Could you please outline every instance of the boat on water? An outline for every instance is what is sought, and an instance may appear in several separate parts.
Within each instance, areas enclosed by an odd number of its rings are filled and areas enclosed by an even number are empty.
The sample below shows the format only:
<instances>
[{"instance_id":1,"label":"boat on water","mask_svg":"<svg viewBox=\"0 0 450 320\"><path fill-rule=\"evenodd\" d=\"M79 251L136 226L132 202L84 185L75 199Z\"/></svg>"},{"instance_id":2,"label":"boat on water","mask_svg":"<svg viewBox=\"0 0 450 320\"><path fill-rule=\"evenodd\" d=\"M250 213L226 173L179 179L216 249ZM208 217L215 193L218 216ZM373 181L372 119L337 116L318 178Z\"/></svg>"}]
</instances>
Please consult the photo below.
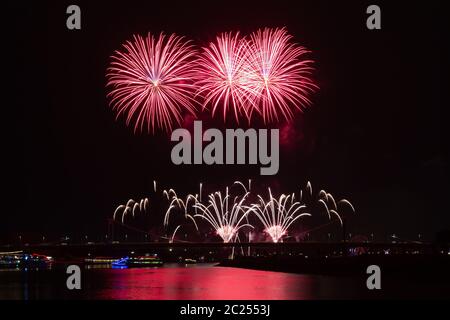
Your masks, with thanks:
<instances>
[{"instance_id":1,"label":"boat on water","mask_svg":"<svg viewBox=\"0 0 450 320\"><path fill-rule=\"evenodd\" d=\"M179 263L182 264L197 264L197 260L189 258L183 258L185 259L180 259Z\"/></svg>"},{"instance_id":2,"label":"boat on water","mask_svg":"<svg viewBox=\"0 0 450 320\"><path fill-rule=\"evenodd\" d=\"M21 265L22 260L20 255L22 254L20 253L15 252L11 252L9 253L1 253L0 256L0 268L19 268Z\"/></svg>"},{"instance_id":3,"label":"boat on water","mask_svg":"<svg viewBox=\"0 0 450 320\"><path fill-rule=\"evenodd\" d=\"M86 264L97 265L109 265L118 260L116 259L118 258L110 257L105 257L100 256L96 257L89 257L84 259L84 261Z\"/></svg>"},{"instance_id":4,"label":"boat on water","mask_svg":"<svg viewBox=\"0 0 450 320\"><path fill-rule=\"evenodd\" d=\"M45 268L50 267L53 262L53 257L35 253L28 254L21 251L15 251L13 252L0 252L0 268Z\"/></svg>"},{"instance_id":5,"label":"boat on water","mask_svg":"<svg viewBox=\"0 0 450 320\"><path fill-rule=\"evenodd\" d=\"M123 257L112 262L112 266L115 267L154 267L161 266L163 265L163 261L155 254L152 255L148 254L149 255L141 256L129 256Z\"/></svg>"}]
</instances>

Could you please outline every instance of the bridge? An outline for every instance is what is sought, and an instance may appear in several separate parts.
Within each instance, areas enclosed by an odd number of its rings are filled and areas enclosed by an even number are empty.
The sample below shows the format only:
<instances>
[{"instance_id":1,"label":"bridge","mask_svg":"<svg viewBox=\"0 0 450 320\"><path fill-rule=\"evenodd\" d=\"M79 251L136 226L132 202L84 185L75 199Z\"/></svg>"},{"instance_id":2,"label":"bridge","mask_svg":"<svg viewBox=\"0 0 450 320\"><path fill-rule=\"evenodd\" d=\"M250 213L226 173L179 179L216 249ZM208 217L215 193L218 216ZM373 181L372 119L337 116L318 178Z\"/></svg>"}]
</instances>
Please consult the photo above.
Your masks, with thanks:
<instances>
[{"instance_id":1,"label":"bridge","mask_svg":"<svg viewBox=\"0 0 450 320\"><path fill-rule=\"evenodd\" d=\"M432 243L416 242L350 242L346 241L336 242L316 242L312 241L298 242L282 242L278 243L268 242L231 242L227 243L221 242L189 242L185 241L169 242L124 242L112 241L114 242L64 243L45 243L4 245L0 246L0 251L15 251L19 250L30 251L43 251L43 252L55 250L68 252L73 251L85 250L89 251L102 250L124 250L141 251L159 249L208 249L235 248L239 248L243 247L248 248L262 249L306 251L315 250L321 251L336 250L342 250L356 248L364 248L368 250L391 250L395 249L403 251L411 251L418 250L422 251L439 250L448 250L448 245L437 245Z\"/></svg>"}]
</instances>

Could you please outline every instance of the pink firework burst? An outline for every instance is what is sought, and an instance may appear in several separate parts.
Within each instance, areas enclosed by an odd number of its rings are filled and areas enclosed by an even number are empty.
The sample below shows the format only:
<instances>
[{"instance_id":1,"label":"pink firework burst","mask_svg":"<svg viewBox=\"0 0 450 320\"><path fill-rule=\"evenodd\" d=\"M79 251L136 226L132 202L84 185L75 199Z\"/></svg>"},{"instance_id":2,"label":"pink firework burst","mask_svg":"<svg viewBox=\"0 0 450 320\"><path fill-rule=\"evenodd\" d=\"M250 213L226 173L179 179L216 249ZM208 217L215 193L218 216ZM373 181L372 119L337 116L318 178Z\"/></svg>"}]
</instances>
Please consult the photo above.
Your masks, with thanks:
<instances>
[{"instance_id":1,"label":"pink firework burst","mask_svg":"<svg viewBox=\"0 0 450 320\"><path fill-rule=\"evenodd\" d=\"M107 71L107 86L112 88L108 95L111 99L110 104L117 113L117 118L123 113L126 117L126 124L129 125L133 123L135 132L146 127L148 131L153 133L157 130L163 130L170 132L175 122L179 125L183 118L183 111L194 114L196 110L193 96L195 91L196 63L196 52L192 45L182 37L173 34L168 37L162 33L157 38L149 33L145 38L138 35L133 37L133 41L128 41L123 45L124 51L115 51L110 66Z\"/></svg>"},{"instance_id":2,"label":"pink firework burst","mask_svg":"<svg viewBox=\"0 0 450 320\"><path fill-rule=\"evenodd\" d=\"M231 109L238 123L240 115L244 114L249 121L251 115L252 107L248 87L249 82L248 63L249 48L247 40L239 35L239 31L233 35L233 33L224 33L218 36L215 42L210 43L208 47L203 48L203 52L199 60L199 88L197 94L204 97L203 108L207 108L208 104L212 106L212 111L213 117L218 108L222 108L223 117L225 121L228 111Z\"/></svg>"},{"instance_id":3,"label":"pink firework burst","mask_svg":"<svg viewBox=\"0 0 450 320\"><path fill-rule=\"evenodd\" d=\"M259 30L251 34L249 44L250 42L248 63L250 64L248 68L250 75L248 81L247 90L251 92L254 100L252 105L256 105L259 112L262 116L265 123L270 122L279 122L281 117L287 120L292 119L294 109L300 110L310 104L308 96L313 91L318 88L313 82L310 77L313 60L304 60L304 55L309 52L304 48L291 41L292 37L285 28L266 28L263 30Z\"/></svg>"}]
</instances>

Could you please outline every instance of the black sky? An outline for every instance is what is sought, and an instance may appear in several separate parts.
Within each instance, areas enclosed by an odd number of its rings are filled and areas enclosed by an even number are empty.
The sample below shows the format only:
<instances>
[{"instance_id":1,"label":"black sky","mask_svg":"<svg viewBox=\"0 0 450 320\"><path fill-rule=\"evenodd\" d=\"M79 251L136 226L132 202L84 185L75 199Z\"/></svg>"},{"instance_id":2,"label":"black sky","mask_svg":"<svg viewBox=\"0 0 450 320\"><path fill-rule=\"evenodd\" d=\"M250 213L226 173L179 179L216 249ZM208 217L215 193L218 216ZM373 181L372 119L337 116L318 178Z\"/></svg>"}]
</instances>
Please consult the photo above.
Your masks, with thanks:
<instances>
[{"instance_id":1,"label":"black sky","mask_svg":"<svg viewBox=\"0 0 450 320\"><path fill-rule=\"evenodd\" d=\"M447 129L443 98L443 45L448 40L443 31L442 7L438 2L376 1L382 9L382 30L368 31L365 25L365 8L373 2L353 1L226 1L197 2L193 1L126 1L114 3L107 1L23 1L12 5L7 13L12 19L8 32L11 39L6 47L12 57L5 62L13 73L14 93L3 93L10 98L4 120L7 141L6 196L0 232L8 235L23 232L31 232L61 235L67 232L104 233L106 221L116 206L130 198L140 198L151 194L153 179L184 192L192 191L202 180L206 186L222 186L235 180L253 178L256 184L277 186L279 192L297 191L309 180L317 190L323 187L338 196L350 199L358 209L358 216L351 221L351 230L356 233L398 234L406 238L414 238L419 232L431 238L437 230L450 226L448 203L449 185L448 149L444 148ZM313 105L294 121L296 132L289 146L282 147L279 174L273 177L258 177L258 167L174 166L170 160L171 144L166 136L134 135L121 118L116 122L106 100L105 73L110 55L135 33L175 33L186 36L202 46L219 32L238 30L246 34L265 26L274 27L285 26L298 42L312 51L310 57L316 61L314 77L321 89L312 96ZM82 28L79 32L66 30L66 6L77 3L82 9ZM220 123L205 116L204 125L220 127Z\"/></svg>"}]
</instances>

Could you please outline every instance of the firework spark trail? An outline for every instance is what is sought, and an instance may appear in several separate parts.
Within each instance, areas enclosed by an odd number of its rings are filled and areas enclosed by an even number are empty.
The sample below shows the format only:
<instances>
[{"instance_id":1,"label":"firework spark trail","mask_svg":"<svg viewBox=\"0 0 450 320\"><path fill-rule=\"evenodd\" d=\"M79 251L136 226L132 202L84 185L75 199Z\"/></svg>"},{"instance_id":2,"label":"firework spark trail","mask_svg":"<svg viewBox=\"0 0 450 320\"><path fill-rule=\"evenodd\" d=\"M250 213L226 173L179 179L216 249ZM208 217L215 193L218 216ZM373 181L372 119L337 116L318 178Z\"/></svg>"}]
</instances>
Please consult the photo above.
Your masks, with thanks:
<instances>
[{"instance_id":1,"label":"firework spark trail","mask_svg":"<svg viewBox=\"0 0 450 320\"><path fill-rule=\"evenodd\" d=\"M112 61L107 71L107 87L112 87L108 95L111 99L110 103L116 112L118 117L122 114L126 114L126 124L130 125L134 121L134 131L143 131L146 125L148 131L154 133L157 129L170 132L175 122L181 124L183 110L193 114L196 110L193 98L195 90L194 80L197 74L196 67L196 51L189 42L174 34L167 36L161 33L158 38L148 33L146 37L134 36L132 41L128 41L123 45L124 51L117 51L111 56Z\"/></svg>"},{"instance_id":2,"label":"firework spark trail","mask_svg":"<svg viewBox=\"0 0 450 320\"><path fill-rule=\"evenodd\" d=\"M356 212L354 207L349 201L345 199L342 199L338 201L338 204L343 203L343 204L347 204L352 210L355 213Z\"/></svg>"},{"instance_id":3,"label":"firework spark trail","mask_svg":"<svg viewBox=\"0 0 450 320\"><path fill-rule=\"evenodd\" d=\"M165 195L168 201L169 200L170 200L171 195L173 196L171 197L177 198L177 195L174 189L170 189L167 191L168 190L163 190L163 195Z\"/></svg>"},{"instance_id":4,"label":"firework spark trail","mask_svg":"<svg viewBox=\"0 0 450 320\"><path fill-rule=\"evenodd\" d=\"M133 199L129 199L127 202L126 206L129 207L133 206L135 202Z\"/></svg>"},{"instance_id":5,"label":"firework spark trail","mask_svg":"<svg viewBox=\"0 0 450 320\"><path fill-rule=\"evenodd\" d=\"M306 207L299 202L294 201L294 195L289 195L281 194L278 200L272 196L272 193L269 187L269 199L267 202L258 194L259 201L259 205L252 205L250 209L259 219L263 224L265 228L265 232L271 237L272 241L276 243L282 241L282 238L286 235L291 225L297 220L305 216L312 216L308 213L299 213L300 210Z\"/></svg>"},{"instance_id":6,"label":"firework spark trail","mask_svg":"<svg viewBox=\"0 0 450 320\"><path fill-rule=\"evenodd\" d=\"M176 235L176 233L181 226L182 225L178 225L175 229L172 235L170 240L168 241L171 243L173 243L175 235Z\"/></svg>"},{"instance_id":7,"label":"firework spark trail","mask_svg":"<svg viewBox=\"0 0 450 320\"><path fill-rule=\"evenodd\" d=\"M244 218L249 214L250 210L243 205L244 202L249 194L248 192L244 194L240 200L237 196L233 198L230 208L230 195L228 192L228 188L226 188L225 196L222 196L221 192L218 191L209 195L208 205L198 202L193 206L197 207L202 213L195 214L194 217L198 217L207 221L216 231L217 235L219 235L225 243L233 242L236 238L240 229L244 227L254 228L250 223L244 223Z\"/></svg>"},{"instance_id":8,"label":"firework spark trail","mask_svg":"<svg viewBox=\"0 0 450 320\"><path fill-rule=\"evenodd\" d=\"M252 95L253 100L252 105L256 105L265 123L275 122L279 122L281 118L288 120L293 119L293 109L301 110L312 103L307 96L318 88L313 82L310 77L312 69L311 65L314 61L303 59L304 55L310 52L306 49L292 42L292 37L285 28L266 28L260 29L250 35L248 60L249 64L247 69L248 73L248 84L246 88Z\"/></svg>"},{"instance_id":9,"label":"firework spark trail","mask_svg":"<svg viewBox=\"0 0 450 320\"><path fill-rule=\"evenodd\" d=\"M176 199L172 199L171 203L169 205L168 209L166 211L164 218L164 226L167 226L169 224L169 220L170 214L172 210L172 209L176 207L174 204L176 201Z\"/></svg>"},{"instance_id":10,"label":"firework spark trail","mask_svg":"<svg viewBox=\"0 0 450 320\"><path fill-rule=\"evenodd\" d=\"M324 207L328 215L330 221L331 219L330 211L326 203L323 199L319 199L318 202L322 204L323 204Z\"/></svg>"},{"instance_id":11,"label":"firework spark trail","mask_svg":"<svg viewBox=\"0 0 450 320\"><path fill-rule=\"evenodd\" d=\"M318 196L320 198L324 198L322 197L326 198L327 194L325 190L321 189L323 190L320 190Z\"/></svg>"},{"instance_id":12,"label":"firework spark trail","mask_svg":"<svg viewBox=\"0 0 450 320\"><path fill-rule=\"evenodd\" d=\"M169 224L169 220L170 216L174 209L178 209L182 211L184 215L185 218L191 220L193 223L197 231L199 231L197 223L194 218L189 212L188 214L189 207L189 203L193 201L194 203L195 204L190 207L194 209L194 205L198 202L197 197L191 194L188 194L185 201L178 197L173 189L170 189L168 193L166 192L168 196L170 192L171 193L173 194L168 208L165 214L164 219L164 226L168 226Z\"/></svg>"},{"instance_id":13,"label":"firework spark trail","mask_svg":"<svg viewBox=\"0 0 450 320\"><path fill-rule=\"evenodd\" d=\"M327 193L327 200L330 201L333 206L334 209L337 210L337 206L336 201L335 201L333 196L329 193Z\"/></svg>"},{"instance_id":14,"label":"firework spark trail","mask_svg":"<svg viewBox=\"0 0 450 320\"><path fill-rule=\"evenodd\" d=\"M116 216L120 211L123 212L123 210L127 207L124 205L119 205L115 210L113 216L113 220L116 220Z\"/></svg>"},{"instance_id":15,"label":"firework spark trail","mask_svg":"<svg viewBox=\"0 0 450 320\"><path fill-rule=\"evenodd\" d=\"M319 198L318 202L322 204L326 211L330 221L332 218L332 214L337 217L342 227L343 223L343 220L341 215L339 212L338 208L339 204L343 204L349 206L354 214L356 212L354 206L346 199L342 199L337 202L335 200L331 193L329 193L322 189L318 194L318 198Z\"/></svg>"},{"instance_id":16,"label":"firework spark trail","mask_svg":"<svg viewBox=\"0 0 450 320\"><path fill-rule=\"evenodd\" d=\"M202 54L199 60L199 80L198 82L199 88L196 94L204 97L203 109L212 104L212 115L214 115L219 107L222 107L224 121L230 108L234 114L236 121L239 122L239 117L242 113L249 121L251 116L253 99L250 99L250 92L248 89L248 58L249 52L247 40L238 33L224 33L216 37L216 41L210 43L208 47L204 47Z\"/></svg>"},{"instance_id":17,"label":"firework spark trail","mask_svg":"<svg viewBox=\"0 0 450 320\"><path fill-rule=\"evenodd\" d=\"M233 185L234 184L235 184L239 185L243 188L245 193L249 192L248 191L248 190L244 184L240 181L234 181Z\"/></svg>"},{"instance_id":18,"label":"firework spark trail","mask_svg":"<svg viewBox=\"0 0 450 320\"><path fill-rule=\"evenodd\" d=\"M139 204L137 203L135 203L132 210L132 213L133 219L136 215L136 210L139 210Z\"/></svg>"},{"instance_id":19,"label":"firework spark trail","mask_svg":"<svg viewBox=\"0 0 450 320\"><path fill-rule=\"evenodd\" d=\"M312 186L310 181L308 181L306 187L309 191L310 195L312 196L313 191L312 190Z\"/></svg>"},{"instance_id":20,"label":"firework spark trail","mask_svg":"<svg viewBox=\"0 0 450 320\"><path fill-rule=\"evenodd\" d=\"M130 199L127 201L126 205L119 205L115 210L113 214L113 220L116 221L117 216L120 212L121 214L121 221L123 225L125 223L125 219L128 213L132 214L133 218L139 213L143 213L148 211L149 206L149 202L148 198L144 198L138 202L134 201L136 200Z\"/></svg>"},{"instance_id":21,"label":"firework spark trail","mask_svg":"<svg viewBox=\"0 0 450 320\"><path fill-rule=\"evenodd\" d=\"M338 219L340 222L341 226L343 226L343 221L339 213L336 211L332 209L329 211L329 212L334 214Z\"/></svg>"}]
</instances>

